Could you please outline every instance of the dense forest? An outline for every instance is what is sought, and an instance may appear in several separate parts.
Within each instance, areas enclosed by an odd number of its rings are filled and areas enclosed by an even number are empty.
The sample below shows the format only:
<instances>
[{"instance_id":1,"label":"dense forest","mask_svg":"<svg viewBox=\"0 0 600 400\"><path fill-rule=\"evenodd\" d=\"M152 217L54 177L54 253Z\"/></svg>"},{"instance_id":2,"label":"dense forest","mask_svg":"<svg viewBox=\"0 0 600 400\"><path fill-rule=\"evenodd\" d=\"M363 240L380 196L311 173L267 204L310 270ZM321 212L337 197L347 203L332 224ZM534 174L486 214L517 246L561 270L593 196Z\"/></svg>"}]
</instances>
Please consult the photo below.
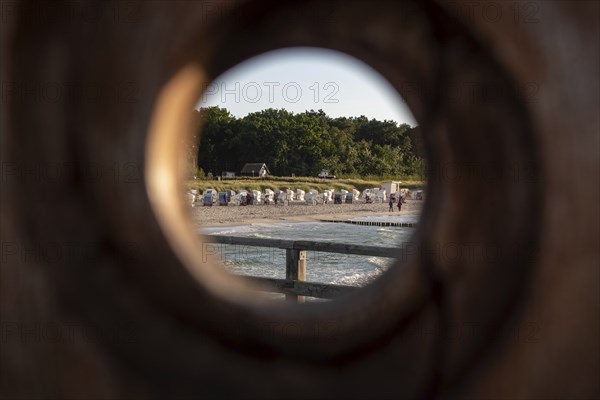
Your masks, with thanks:
<instances>
[{"instance_id":1,"label":"dense forest","mask_svg":"<svg viewBox=\"0 0 600 400\"><path fill-rule=\"evenodd\" d=\"M392 121L381 121L367 118L363 116L350 118L331 118L321 110L295 114L282 109L269 109L249 114L242 118L237 118L224 108L210 107L199 110L203 123L198 155L198 167L204 172L219 175L224 171L232 171L238 174L245 163L266 163L272 175L281 176L316 176L321 170L327 170L332 174L347 177L384 176L409 177L419 177L425 164L419 140L418 128Z\"/></svg>"}]
</instances>

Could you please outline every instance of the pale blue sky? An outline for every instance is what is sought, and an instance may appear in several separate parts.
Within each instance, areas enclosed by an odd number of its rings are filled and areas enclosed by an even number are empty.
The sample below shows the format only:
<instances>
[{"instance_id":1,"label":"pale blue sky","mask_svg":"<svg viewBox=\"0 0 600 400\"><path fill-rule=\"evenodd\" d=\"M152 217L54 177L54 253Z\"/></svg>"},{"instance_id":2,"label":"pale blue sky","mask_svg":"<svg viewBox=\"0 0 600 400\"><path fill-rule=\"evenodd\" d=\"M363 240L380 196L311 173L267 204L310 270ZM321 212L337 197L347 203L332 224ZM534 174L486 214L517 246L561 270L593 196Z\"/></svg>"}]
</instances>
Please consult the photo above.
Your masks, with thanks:
<instances>
[{"instance_id":1,"label":"pale blue sky","mask_svg":"<svg viewBox=\"0 0 600 400\"><path fill-rule=\"evenodd\" d=\"M245 61L216 78L208 87L196 107L215 106L226 108L235 116L242 117L249 113L269 108L283 108L295 113L321 109L330 116L335 117L343 116L348 117L364 116L381 120L393 120L415 126L416 121L402 98L386 79L364 62L340 52L314 48L291 48L269 52Z\"/></svg>"}]
</instances>

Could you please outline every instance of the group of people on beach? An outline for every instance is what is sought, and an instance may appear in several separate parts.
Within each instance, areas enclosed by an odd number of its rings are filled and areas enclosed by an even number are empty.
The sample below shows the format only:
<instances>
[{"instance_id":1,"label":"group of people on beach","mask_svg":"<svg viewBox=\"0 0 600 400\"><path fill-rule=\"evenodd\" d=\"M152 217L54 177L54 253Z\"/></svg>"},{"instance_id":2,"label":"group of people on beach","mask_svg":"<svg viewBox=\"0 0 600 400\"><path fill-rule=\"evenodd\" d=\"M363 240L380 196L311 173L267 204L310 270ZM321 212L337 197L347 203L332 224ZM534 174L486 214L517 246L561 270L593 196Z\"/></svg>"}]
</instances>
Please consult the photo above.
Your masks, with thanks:
<instances>
[{"instance_id":1,"label":"group of people on beach","mask_svg":"<svg viewBox=\"0 0 600 400\"><path fill-rule=\"evenodd\" d=\"M393 192L390 196L388 204L389 206L389 211L392 212L394 211L394 204L396 204L399 212L401 211L402 204L406 203L405 202L405 197L400 195L398 199L397 203L396 202L396 196Z\"/></svg>"}]
</instances>

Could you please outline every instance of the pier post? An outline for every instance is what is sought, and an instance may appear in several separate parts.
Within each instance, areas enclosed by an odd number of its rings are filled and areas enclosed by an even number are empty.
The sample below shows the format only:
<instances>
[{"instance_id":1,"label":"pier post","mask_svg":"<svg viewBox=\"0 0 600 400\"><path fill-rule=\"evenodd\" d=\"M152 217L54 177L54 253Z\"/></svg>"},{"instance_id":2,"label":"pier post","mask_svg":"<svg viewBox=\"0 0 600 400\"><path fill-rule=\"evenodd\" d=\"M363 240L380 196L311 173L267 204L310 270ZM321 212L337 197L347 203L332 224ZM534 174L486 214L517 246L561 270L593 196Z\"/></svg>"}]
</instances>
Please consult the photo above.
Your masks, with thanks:
<instances>
[{"instance_id":1,"label":"pier post","mask_svg":"<svg viewBox=\"0 0 600 400\"><path fill-rule=\"evenodd\" d=\"M291 281L305 281L306 277L306 250L290 249L286 249L286 280ZM294 294L286 294L286 300L291 301L304 302L305 298L304 296L298 296Z\"/></svg>"}]
</instances>

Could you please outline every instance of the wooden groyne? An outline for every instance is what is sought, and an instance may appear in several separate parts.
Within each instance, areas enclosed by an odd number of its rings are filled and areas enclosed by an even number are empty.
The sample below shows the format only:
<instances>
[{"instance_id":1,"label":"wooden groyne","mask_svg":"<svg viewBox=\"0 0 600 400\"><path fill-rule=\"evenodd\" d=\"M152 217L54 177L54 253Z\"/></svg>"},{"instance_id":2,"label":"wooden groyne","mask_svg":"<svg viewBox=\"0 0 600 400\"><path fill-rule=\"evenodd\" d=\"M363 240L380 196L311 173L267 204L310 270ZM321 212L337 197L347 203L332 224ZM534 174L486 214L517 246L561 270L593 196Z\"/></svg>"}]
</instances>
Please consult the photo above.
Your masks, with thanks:
<instances>
[{"instance_id":1,"label":"wooden groyne","mask_svg":"<svg viewBox=\"0 0 600 400\"><path fill-rule=\"evenodd\" d=\"M304 296L319 298L331 299L354 292L360 288L352 286L313 282L305 282L307 261L306 252L310 251L393 258L397 256L398 248L391 248L374 246L354 245L341 243L321 242L301 240L288 240L239 237L220 235L210 235L205 237L205 242L234 245L275 248L286 249L286 279L255 277L244 277L260 285L264 291L283 293L286 295L286 300L304 302Z\"/></svg>"},{"instance_id":2,"label":"wooden groyne","mask_svg":"<svg viewBox=\"0 0 600 400\"><path fill-rule=\"evenodd\" d=\"M357 225L368 226L393 227L410 227L412 228L417 227L417 223L403 222L396 222L374 221L347 220L319 220L320 222L335 223L341 223Z\"/></svg>"}]
</instances>

